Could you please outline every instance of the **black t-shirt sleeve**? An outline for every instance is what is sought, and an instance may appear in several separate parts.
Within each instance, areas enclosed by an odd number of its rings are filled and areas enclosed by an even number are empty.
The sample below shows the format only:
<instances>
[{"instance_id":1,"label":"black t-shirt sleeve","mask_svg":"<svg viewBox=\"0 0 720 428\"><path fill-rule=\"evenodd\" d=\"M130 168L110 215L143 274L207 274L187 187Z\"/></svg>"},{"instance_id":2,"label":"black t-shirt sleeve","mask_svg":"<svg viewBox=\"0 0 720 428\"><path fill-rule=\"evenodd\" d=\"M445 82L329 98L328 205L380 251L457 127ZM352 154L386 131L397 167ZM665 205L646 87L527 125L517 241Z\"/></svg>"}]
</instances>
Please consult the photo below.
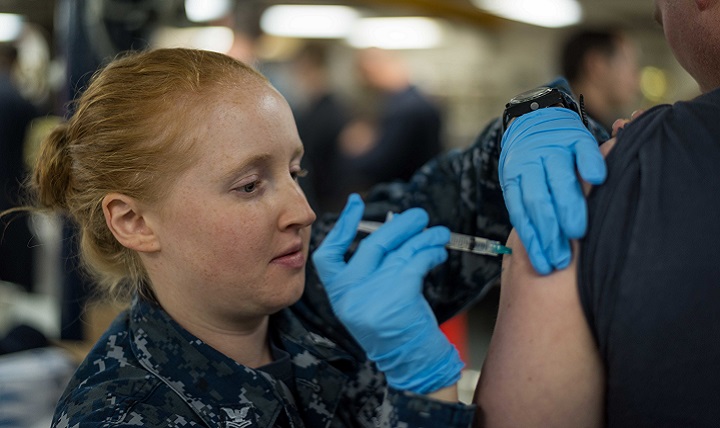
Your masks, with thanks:
<instances>
[{"instance_id":1,"label":"black t-shirt sleeve","mask_svg":"<svg viewBox=\"0 0 720 428\"><path fill-rule=\"evenodd\" d=\"M607 157L608 177L606 183L594 189L588 199L589 215L588 233L582 242L578 273L580 299L606 368L608 426L715 426L720 417L720 340L720 243L720 90L691 101L652 109L630 124L619 135L617 145Z\"/></svg>"}]
</instances>

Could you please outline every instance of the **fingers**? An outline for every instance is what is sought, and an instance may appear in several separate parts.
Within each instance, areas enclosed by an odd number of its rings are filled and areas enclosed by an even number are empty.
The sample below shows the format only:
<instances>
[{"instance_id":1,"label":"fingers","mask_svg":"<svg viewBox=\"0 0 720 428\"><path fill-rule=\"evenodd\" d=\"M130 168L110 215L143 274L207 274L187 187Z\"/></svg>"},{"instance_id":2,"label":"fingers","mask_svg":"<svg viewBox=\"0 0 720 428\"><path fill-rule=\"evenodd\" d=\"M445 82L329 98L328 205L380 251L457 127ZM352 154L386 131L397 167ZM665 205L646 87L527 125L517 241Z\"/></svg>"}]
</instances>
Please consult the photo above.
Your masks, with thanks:
<instances>
[{"instance_id":1,"label":"fingers","mask_svg":"<svg viewBox=\"0 0 720 428\"><path fill-rule=\"evenodd\" d=\"M362 217L364 209L364 203L358 194L351 194L346 205L336 223L317 250L313 253L312 258L321 279L326 284L345 267L344 255L355 237L358 225Z\"/></svg>"},{"instance_id":2,"label":"fingers","mask_svg":"<svg viewBox=\"0 0 720 428\"><path fill-rule=\"evenodd\" d=\"M547 274L551 272L552 268L546 257L538 239L537 233L524 209L522 194L519 183L513 182L503 187L503 192L509 212L511 222L525 246L534 268L541 274Z\"/></svg>"},{"instance_id":3,"label":"fingers","mask_svg":"<svg viewBox=\"0 0 720 428\"><path fill-rule=\"evenodd\" d=\"M585 181L595 185L602 184L605 180L607 173L605 162L602 154L596 141L593 137L590 141L580 141L574 145L575 151L577 168L580 175Z\"/></svg>"},{"instance_id":4,"label":"fingers","mask_svg":"<svg viewBox=\"0 0 720 428\"><path fill-rule=\"evenodd\" d=\"M587 225L587 213L586 202L577 176L574 172L573 158L568 154L550 156L544 160L544 165L547 172L549 188L561 231L567 238L574 239L584 236Z\"/></svg>"},{"instance_id":5,"label":"fingers","mask_svg":"<svg viewBox=\"0 0 720 428\"><path fill-rule=\"evenodd\" d=\"M528 256L533 267L539 274L546 275L552 272L553 268L549 262L541 245L534 227L528 222L523 222L516 229L520 238L525 245Z\"/></svg>"},{"instance_id":6,"label":"fingers","mask_svg":"<svg viewBox=\"0 0 720 428\"><path fill-rule=\"evenodd\" d=\"M523 202L528 212L529 219L533 226L541 249L548 263L553 267L565 267L570 259L569 246L561 231L558 215L555 208L557 204L556 200L564 198L564 194L551 194L548 182L554 180L551 178L553 173L563 173L560 171L539 170L527 171L520 184ZM567 204L571 211L573 205ZM544 163L543 167L548 168Z\"/></svg>"},{"instance_id":7,"label":"fingers","mask_svg":"<svg viewBox=\"0 0 720 428\"><path fill-rule=\"evenodd\" d=\"M433 269L446 261L448 257L448 253L443 244L432 246L425 246L413 252L413 257L404 265L404 271L415 275L420 278L423 278ZM422 281L418 281L416 284L420 289L422 286Z\"/></svg>"},{"instance_id":8,"label":"fingers","mask_svg":"<svg viewBox=\"0 0 720 428\"><path fill-rule=\"evenodd\" d=\"M619 130L624 128L628 124L636 119L643 114L645 110L641 109L639 110L635 110L631 115L630 119L621 118L616 120L612 125L612 136L615 137L619 131Z\"/></svg>"},{"instance_id":9,"label":"fingers","mask_svg":"<svg viewBox=\"0 0 720 428\"><path fill-rule=\"evenodd\" d=\"M628 124L632 120L624 119L617 119L612 125L612 137L616 137L620 129L624 128L624 126Z\"/></svg>"},{"instance_id":10,"label":"fingers","mask_svg":"<svg viewBox=\"0 0 720 428\"><path fill-rule=\"evenodd\" d=\"M631 115L631 120L635 120L636 119L646 111L643 109L638 109L640 110L635 110Z\"/></svg>"},{"instance_id":11,"label":"fingers","mask_svg":"<svg viewBox=\"0 0 720 428\"><path fill-rule=\"evenodd\" d=\"M355 254L349 263L355 268L351 270L358 275L374 271L378 267L385 257L388 252L395 250L411 238L424 230L428 223L429 218L427 213L423 210L419 208L413 208L402 213L394 215L392 219L384 224L377 230L369 236L362 240Z\"/></svg>"},{"instance_id":12,"label":"fingers","mask_svg":"<svg viewBox=\"0 0 720 428\"><path fill-rule=\"evenodd\" d=\"M410 268L414 271L423 275L436 266L444 262L447 258L447 250L444 248L450 239L450 231L446 227L440 226L436 226L425 230L409 239L397 250L392 255L392 260L388 260L389 263L393 262L398 263Z\"/></svg>"}]
</instances>

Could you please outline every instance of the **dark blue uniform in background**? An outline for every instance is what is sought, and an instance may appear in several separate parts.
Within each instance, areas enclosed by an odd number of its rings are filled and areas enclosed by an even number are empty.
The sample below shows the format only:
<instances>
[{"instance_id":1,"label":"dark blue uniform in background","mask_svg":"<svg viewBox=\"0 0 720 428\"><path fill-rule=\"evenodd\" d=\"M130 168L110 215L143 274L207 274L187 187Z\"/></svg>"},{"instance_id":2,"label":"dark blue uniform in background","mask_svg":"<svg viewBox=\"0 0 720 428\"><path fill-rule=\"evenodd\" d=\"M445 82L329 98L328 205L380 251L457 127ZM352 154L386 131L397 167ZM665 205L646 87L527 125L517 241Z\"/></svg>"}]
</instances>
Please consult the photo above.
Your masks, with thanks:
<instances>
[{"instance_id":1,"label":"dark blue uniform in background","mask_svg":"<svg viewBox=\"0 0 720 428\"><path fill-rule=\"evenodd\" d=\"M349 190L362 192L376 184L396 180L409 180L415 171L442 151L441 132L442 120L440 110L414 86L409 86L404 90L386 95L380 110L376 132L377 136L373 146L368 152L356 157L343 159L341 168Z\"/></svg>"},{"instance_id":2,"label":"dark blue uniform in background","mask_svg":"<svg viewBox=\"0 0 720 428\"><path fill-rule=\"evenodd\" d=\"M24 204L21 195L21 183L25 180L27 173L24 157L24 147L26 132L30 123L39 113L35 106L23 97L13 83L9 73L0 70L0 211ZM5 217L0 223L0 280L16 283L31 291L34 285L33 270L34 262L32 236L28 222L28 216L24 214Z\"/></svg>"}]
</instances>

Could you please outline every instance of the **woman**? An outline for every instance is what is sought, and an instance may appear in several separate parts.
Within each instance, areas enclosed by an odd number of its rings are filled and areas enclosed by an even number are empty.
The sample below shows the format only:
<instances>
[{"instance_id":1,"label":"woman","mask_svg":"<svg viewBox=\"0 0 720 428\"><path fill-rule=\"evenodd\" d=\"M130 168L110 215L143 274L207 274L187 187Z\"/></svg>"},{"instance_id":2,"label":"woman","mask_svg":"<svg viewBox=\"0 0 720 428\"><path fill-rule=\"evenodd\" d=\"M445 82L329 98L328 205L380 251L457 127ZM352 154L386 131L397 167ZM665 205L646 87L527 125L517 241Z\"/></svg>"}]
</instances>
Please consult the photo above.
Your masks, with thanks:
<instances>
[{"instance_id":1,"label":"woman","mask_svg":"<svg viewBox=\"0 0 720 428\"><path fill-rule=\"evenodd\" d=\"M445 228L428 228L428 215L417 209L401 214L364 241L348 264L342 261L364 208L355 196L314 260L331 292L329 302L314 270L306 265L315 217L297 183L303 150L287 103L258 72L221 54L181 49L164 49L129 55L113 62L97 74L77 103L73 118L53 131L44 143L32 179L40 207L67 212L79 225L83 264L110 296L133 300L129 310L120 315L82 363L58 405L53 426L285 426L470 426L473 408L457 402L455 384L462 366L452 346L439 333L433 313L421 293L424 274L447 258L443 245L449 236ZM465 263L486 266L487 276L449 294L437 280L425 290L441 321L468 304L497 273L497 260ZM372 300L343 290L372 290L378 296L389 280L401 292ZM399 317L400 325L385 325L389 316ZM460 263L455 261L451 271L460 274ZM369 307L380 312L368 319ZM405 320L414 327L404 334ZM409 321L406 314L420 314ZM394 205L395 211L410 207ZM318 237L328 229L320 226Z\"/></svg>"}]
</instances>

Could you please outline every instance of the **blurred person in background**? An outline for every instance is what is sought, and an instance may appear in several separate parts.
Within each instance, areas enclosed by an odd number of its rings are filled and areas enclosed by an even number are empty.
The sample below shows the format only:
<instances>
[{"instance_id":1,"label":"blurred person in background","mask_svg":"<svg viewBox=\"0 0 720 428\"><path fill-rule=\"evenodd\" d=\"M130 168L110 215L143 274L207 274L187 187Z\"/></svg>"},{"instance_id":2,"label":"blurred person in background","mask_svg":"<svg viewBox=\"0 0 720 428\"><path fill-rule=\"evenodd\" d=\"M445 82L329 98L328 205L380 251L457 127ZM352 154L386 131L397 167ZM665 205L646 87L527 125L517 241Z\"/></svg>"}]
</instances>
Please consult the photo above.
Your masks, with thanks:
<instances>
[{"instance_id":1,"label":"blurred person in background","mask_svg":"<svg viewBox=\"0 0 720 428\"><path fill-rule=\"evenodd\" d=\"M602 124L610 134L613 122L620 117L627 117L637 106L640 94L639 87L640 74L638 60L638 47L628 34L616 28L599 28L595 29L581 29L571 34L563 43L560 56L561 72L569 82L573 93L577 96L583 95L587 113Z\"/></svg>"},{"instance_id":2,"label":"blurred person in background","mask_svg":"<svg viewBox=\"0 0 720 428\"><path fill-rule=\"evenodd\" d=\"M376 118L355 121L346 128L341 137L341 144L344 157L343 170L347 178L354 181L350 185L353 191L365 192L374 184L396 180L407 180L419 167L442 151L441 133L442 129L442 116L438 106L424 94L412 83L407 65L397 53L377 48L369 48L357 52L356 61L357 69L363 83L366 87L378 92L380 101Z\"/></svg>"},{"instance_id":3,"label":"blurred person in background","mask_svg":"<svg viewBox=\"0 0 720 428\"><path fill-rule=\"evenodd\" d=\"M32 120L39 115L38 109L21 94L14 81L13 74L17 63L18 53L17 49L11 42L0 43L0 212L23 203L19 189L27 174L24 155L26 133ZM0 225L0 281L12 282L21 285L28 290L32 290L33 280L33 251L32 236L26 215L15 215L6 218Z\"/></svg>"},{"instance_id":4,"label":"blurred person in background","mask_svg":"<svg viewBox=\"0 0 720 428\"><path fill-rule=\"evenodd\" d=\"M308 177L300 182L310 204L318 215L325 212L339 212L345 204L349 191L344 184L347 172L343 171L339 160L340 152L340 134L351 118L348 108L332 88L329 66L328 46L317 42L310 42L303 46L292 61L293 72L300 101L294 107L294 113L299 135L305 148L304 166L308 171Z\"/></svg>"}]
</instances>

